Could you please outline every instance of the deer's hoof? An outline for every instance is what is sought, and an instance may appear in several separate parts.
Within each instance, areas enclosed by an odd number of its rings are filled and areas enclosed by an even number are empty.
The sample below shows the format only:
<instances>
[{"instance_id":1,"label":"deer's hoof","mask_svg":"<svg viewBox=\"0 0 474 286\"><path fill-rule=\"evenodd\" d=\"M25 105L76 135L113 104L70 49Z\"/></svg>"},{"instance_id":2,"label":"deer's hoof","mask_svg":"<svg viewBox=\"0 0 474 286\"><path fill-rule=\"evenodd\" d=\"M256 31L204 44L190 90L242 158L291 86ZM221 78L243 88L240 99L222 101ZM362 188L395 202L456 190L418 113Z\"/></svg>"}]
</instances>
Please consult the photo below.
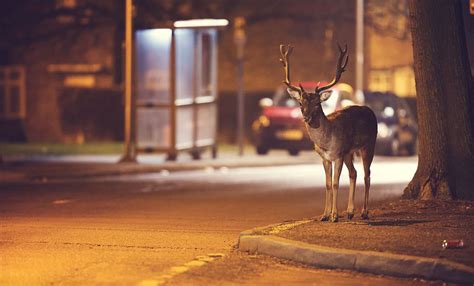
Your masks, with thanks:
<instances>
[{"instance_id":1,"label":"deer's hoof","mask_svg":"<svg viewBox=\"0 0 474 286\"><path fill-rule=\"evenodd\" d=\"M328 221L329 220L329 216L324 214L320 216L319 221Z\"/></svg>"},{"instance_id":2,"label":"deer's hoof","mask_svg":"<svg viewBox=\"0 0 474 286\"><path fill-rule=\"evenodd\" d=\"M365 220L365 219L369 219L368 211L367 210L363 210L365 211L362 211L361 216L361 218Z\"/></svg>"},{"instance_id":3,"label":"deer's hoof","mask_svg":"<svg viewBox=\"0 0 474 286\"><path fill-rule=\"evenodd\" d=\"M350 220L352 220L353 216L354 218L354 213L347 213L347 218Z\"/></svg>"},{"instance_id":4,"label":"deer's hoof","mask_svg":"<svg viewBox=\"0 0 474 286\"><path fill-rule=\"evenodd\" d=\"M334 214L331 214L330 218L330 222L334 222L333 223L338 221L338 217L337 213L332 213Z\"/></svg>"}]
</instances>

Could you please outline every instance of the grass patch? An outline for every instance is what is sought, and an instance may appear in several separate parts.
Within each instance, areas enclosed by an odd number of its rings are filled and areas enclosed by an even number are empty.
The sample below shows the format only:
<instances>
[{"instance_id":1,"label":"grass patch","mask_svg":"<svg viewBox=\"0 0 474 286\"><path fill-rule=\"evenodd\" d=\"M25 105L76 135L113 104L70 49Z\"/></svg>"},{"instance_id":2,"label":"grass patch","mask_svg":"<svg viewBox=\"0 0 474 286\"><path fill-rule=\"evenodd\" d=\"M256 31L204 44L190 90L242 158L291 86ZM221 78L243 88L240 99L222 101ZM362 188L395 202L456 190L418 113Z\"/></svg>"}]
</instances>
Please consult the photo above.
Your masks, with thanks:
<instances>
[{"instance_id":1,"label":"grass patch","mask_svg":"<svg viewBox=\"0 0 474 286\"><path fill-rule=\"evenodd\" d=\"M86 143L82 144L64 143L0 143L0 154L5 156L12 155L96 155L101 154L105 155L118 154L123 154L123 143L119 142L104 142L102 143ZM218 152L229 153L238 153L238 146L229 144L219 144L218 148ZM255 152L253 146L247 144L244 147L245 154L252 154Z\"/></svg>"},{"instance_id":2,"label":"grass patch","mask_svg":"<svg viewBox=\"0 0 474 286\"><path fill-rule=\"evenodd\" d=\"M19 144L5 143L0 143L0 154L5 155L83 155L90 154L94 155L99 154L121 154L123 151L123 144L120 142L108 142L104 143L86 143L82 144L48 143L23 143Z\"/></svg>"}]
</instances>

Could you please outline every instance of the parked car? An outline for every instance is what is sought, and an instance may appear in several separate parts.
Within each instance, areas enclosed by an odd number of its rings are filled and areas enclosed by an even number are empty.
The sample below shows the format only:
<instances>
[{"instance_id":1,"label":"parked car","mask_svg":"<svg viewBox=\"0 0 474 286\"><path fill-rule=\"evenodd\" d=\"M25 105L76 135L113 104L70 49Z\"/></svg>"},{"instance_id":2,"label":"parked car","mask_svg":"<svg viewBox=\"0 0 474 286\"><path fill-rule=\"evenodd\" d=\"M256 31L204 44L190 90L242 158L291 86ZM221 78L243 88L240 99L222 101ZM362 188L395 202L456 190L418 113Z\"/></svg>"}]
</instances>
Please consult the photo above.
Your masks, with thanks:
<instances>
[{"instance_id":1,"label":"parked car","mask_svg":"<svg viewBox=\"0 0 474 286\"><path fill-rule=\"evenodd\" d=\"M309 138L303 121L299 103L290 97L285 86L279 86L275 93L273 99L267 98L260 99L261 112L258 118L252 123L252 128L256 152L261 155L267 154L270 149L286 149L292 155L297 156L301 150L309 150L313 149L313 144ZM358 102L353 95L352 88L349 84L340 83L334 87L332 96L326 101L322 103L325 114L333 113L336 110ZM316 83L309 82L300 83L306 91L315 90Z\"/></svg>"},{"instance_id":2,"label":"parked car","mask_svg":"<svg viewBox=\"0 0 474 286\"><path fill-rule=\"evenodd\" d=\"M365 104L372 108L376 115L378 123L378 134L376 148L376 153L379 154L396 156L405 155L413 155L417 153L417 125L416 114L414 106L414 100L401 97L389 92L364 92Z\"/></svg>"}]
</instances>

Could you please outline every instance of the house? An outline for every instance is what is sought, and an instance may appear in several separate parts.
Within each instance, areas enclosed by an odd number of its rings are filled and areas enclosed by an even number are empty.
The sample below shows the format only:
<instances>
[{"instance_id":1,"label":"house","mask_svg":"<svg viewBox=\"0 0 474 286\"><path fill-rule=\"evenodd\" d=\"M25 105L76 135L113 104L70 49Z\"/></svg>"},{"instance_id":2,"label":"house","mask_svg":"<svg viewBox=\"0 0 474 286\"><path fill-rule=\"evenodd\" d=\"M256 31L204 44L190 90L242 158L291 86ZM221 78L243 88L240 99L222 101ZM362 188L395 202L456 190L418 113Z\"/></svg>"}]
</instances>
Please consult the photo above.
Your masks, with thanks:
<instances>
[{"instance_id":1,"label":"house","mask_svg":"<svg viewBox=\"0 0 474 286\"><path fill-rule=\"evenodd\" d=\"M0 110L0 117L2 128L0 139L16 141L23 139L35 142L51 141L82 142L89 137L96 138L120 139L116 129L124 125L119 122L122 118L121 101L121 83L122 71L121 53L122 31L112 19L103 19L90 5L78 6L79 0L60 0L39 4L27 1L24 5L10 10L16 12L9 15L3 15L5 22L10 21L14 25L20 25L16 30L13 25L8 33L4 36L0 46L6 55L0 59L0 88L3 92L0 102L4 105ZM7 1L4 6L15 6L14 1ZM119 7L110 6L110 11L115 11Z\"/></svg>"}]
</instances>

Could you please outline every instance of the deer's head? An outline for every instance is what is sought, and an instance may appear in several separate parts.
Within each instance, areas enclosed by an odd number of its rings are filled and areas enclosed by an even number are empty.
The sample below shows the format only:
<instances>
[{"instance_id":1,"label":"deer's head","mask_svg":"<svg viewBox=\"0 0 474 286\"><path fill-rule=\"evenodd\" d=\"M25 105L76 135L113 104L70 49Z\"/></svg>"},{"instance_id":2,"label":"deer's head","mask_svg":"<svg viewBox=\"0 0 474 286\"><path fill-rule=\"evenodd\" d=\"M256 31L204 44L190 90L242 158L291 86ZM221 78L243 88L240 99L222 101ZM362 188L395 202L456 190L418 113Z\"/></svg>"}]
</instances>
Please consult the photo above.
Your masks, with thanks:
<instances>
[{"instance_id":1,"label":"deer's head","mask_svg":"<svg viewBox=\"0 0 474 286\"><path fill-rule=\"evenodd\" d=\"M299 84L298 90L294 90L289 87L286 89L292 98L299 102L302 114L305 121L315 128L319 127L317 122L313 122L313 119L319 112L323 112L321 105L323 102L329 99L332 93L332 90L327 90L319 92L318 91L312 92L308 92Z\"/></svg>"},{"instance_id":2,"label":"deer's head","mask_svg":"<svg viewBox=\"0 0 474 286\"><path fill-rule=\"evenodd\" d=\"M280 52L282 57L279 61L283 64L285 72L285 80L282 82L287 86L287 90L291 97L295 99L300 105L304 120L313 127L317 128L318 126L312 126L318 122L312 122L314 117L318 112L322 112L321 103L330 98L333 91L329 89L334 86L339 80L346 67L348 60L347 49L347 45L342 49L338 43L339 52L340 52L336 68L336 74L333 80L329 84L322 86L317 85L314 92L307 92L301 85L297 86L292 85L290 79L290 74L289 57L294 49L289 44L288 46L280 45Z\"/></svg>"}]
</instances>

